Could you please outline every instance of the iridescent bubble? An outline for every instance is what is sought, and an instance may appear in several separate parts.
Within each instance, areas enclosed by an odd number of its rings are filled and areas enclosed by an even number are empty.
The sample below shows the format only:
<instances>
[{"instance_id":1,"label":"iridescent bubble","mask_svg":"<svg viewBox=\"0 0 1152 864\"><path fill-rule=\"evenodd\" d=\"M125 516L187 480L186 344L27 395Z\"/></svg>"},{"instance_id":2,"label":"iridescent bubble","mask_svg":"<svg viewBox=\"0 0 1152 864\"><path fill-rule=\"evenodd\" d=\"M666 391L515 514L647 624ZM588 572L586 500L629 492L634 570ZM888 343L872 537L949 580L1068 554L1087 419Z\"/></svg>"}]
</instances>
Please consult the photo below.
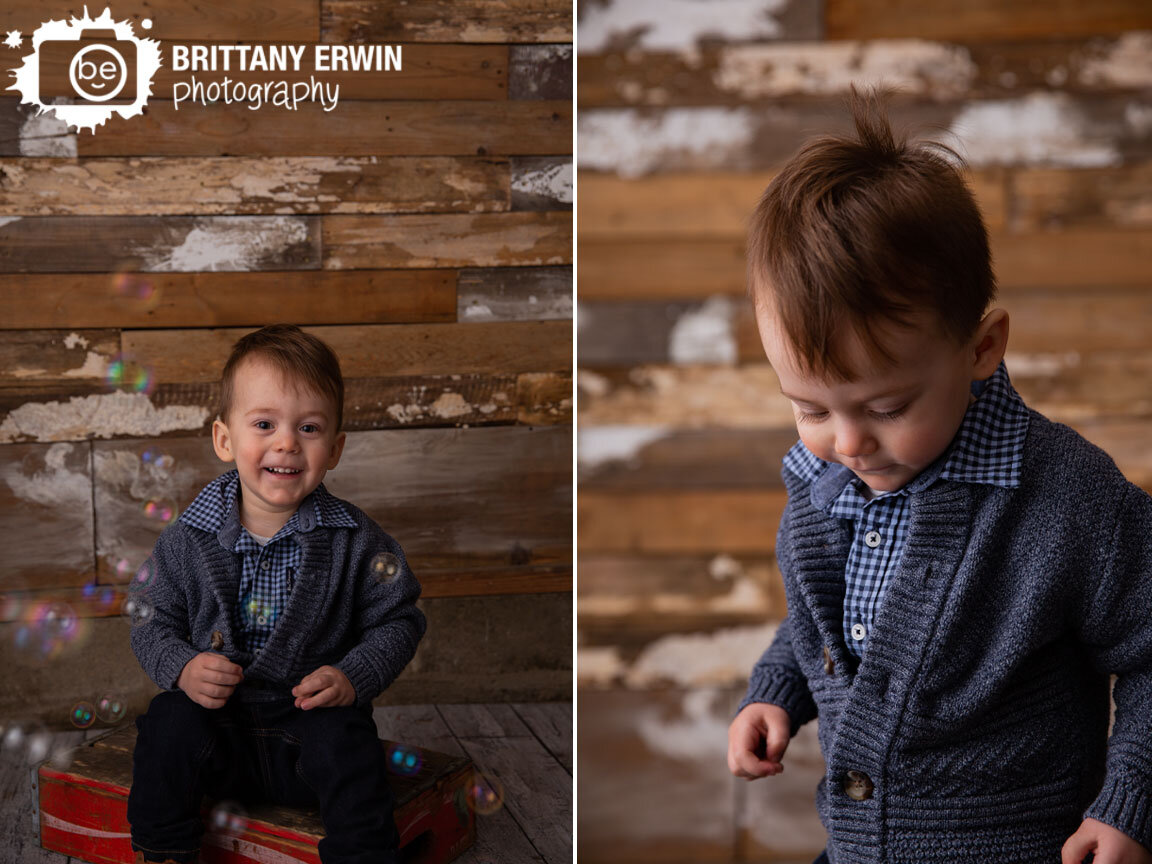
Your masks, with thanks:
<instances>
[{"instance_id":1,"label":"iridescent bubble","mask_svg":"<svg viewBox=\"0 0 1152 864\"><path fill-rule=\"evenodd\" d=\"M246 830L248 819L246 811L238 803L231 801L220 801L211 810L208 822L209 830L218 833L239 835Z\"/></svg>"},{"instance_id":2,"label":"iridescent bubble","mask_svg":"<svg viewBox=\"0 0 1152 864\"><path fill-rule=\"evenodd\" d=\"M117 273L114 282L117 291L120 295L142 301L148 304L154 305L154 301L158 300L158 290L150 279L138 273Z\"/></svg>"},{"instance_id":3,"label":"iridescent bubble","mask_svg":"<svg viewBox=\"0 0 1152 864\"><path fill-rule=\"evenodd\" d=\"M370 570L376 580L382 584L389 584L395 581L402 571L402 563L398 556L388 553L380 553L373 558L370 565Z\"/></svg>"},{"instance_id":4,"label":"iridescent bubble","mask_svg":"<svg viewBox=\"0 0 1152 864\"><path fill-rule=\"evenodd\" d=\"M47 640L60 640L67 641L77 634L79 618L68 604L57 602L42 604L38 609L36 621L43 637Z\"/></svg>"},{"instance_id":5,"label":"iridescent bubble","mask_svg":"<svg viewBox=\"0 0 1152 864\"><path fill-rule=\"evenodd\" d=\"M80 729L86 729L92 726L96 718L96 710L90 702L82 701L75 704L72 708L70 714L70 718L72 725Z\"/></svg>"},{"instance_id":6,"label":"iridescent bubble","mask_svg":"<svg viewBox=\"0 0 1152 864\"><path fill-rule=\"evenodd\" d=\"M122 389L138 393L151 393L154 388L154 381L150 370L146 367L129 358L118 355L109 362L106 372L106 384L115 389Z\"/></svg>"},{"instance_id":7,"label":"iridescent bubble","mask_svg":"<svg viewBox=\"0 0 1152 864\"><path fill-rule=\"evenodd\" d=\"M273 626L278 616L278 609L271 601L259 595L247 595L242 602L243 614L248 624L264 627Z\"/></svg>"},{"instance_id":8,"label":"iridescent bubble","mask_svg":"<svg viewBox=\"0 0 1152 864\"><path fill-rule=\"evenodd\" d=\"M477 815L491 815L501 808L504 800L504 792L502 786L496 778L475 770L471 784L467 791L467 804Z\"/></svg>"},{"instance_id":9,"label":"iridescent bubble","mask_svg":"<svg viewBox=\"0 0 1152 864\"><path fill-rule=\"evenodd\" d=\"M166 471L172 467L174 463L174 459L169 455L161 452L155 448L149 447L141 455L141 461L154 466L158 469Z\"/></svg>"},{"instance_id":10,"label":"iridescent bubble","mask_svg":"<svg viewBox=\"0 0 1152 864\"><path fill-rule=\"evenodd\" d=\"M129 590L143 590L150 586L154 580L156 573L156 567L155 560L150 556L137 570Z\"/></svg>"},{"instance_id":11,"label":"iridescent bubble","mask_svg":"<svg viewBox=\"0 0 1152 864\"><path fill-rule=\"evenodd\" d=\"M151 464L159 458L158 452L153 448L146 448L141 455L141 460L147 464Z\"/></svg>"},{"instance_id":12,"label":"iridescent bubble","mask_svg":"<svg viewBox=\"0 0 1152 864\"><path fill-rule=\"evenodd\" d=\"M111 588L105 588L101 594L100 601L101 605L107 608L114 605L116 597L115 591Z\"/></svg>"},{"instance_id":13,"label":"iridescent bubble","mask_svg":"<svg viewBox=\"0 0 1152 864\"><path fill-rule=\"evenodd\" d=\"M386 761L388 770L402 776L416 776L420 771L423 764L422 755L418 749L396 744L388 746Z\"/></svg>"},{"instance_id":14,"label":"iridescent bubble","mask_svg":"<svg viewBox=\"0 0 1152 864\"><path fill-rule=\"evenodd\" d=\"M103 722L108 723L114 723L123 719L126 713L127 707L123 701L117 698L107 695L100 698L95 705L96 716Z\"/></svg>"},{"instance_id":15,"label":"iridescent bubble","mask_svg":"<svg viewBox=\"0 0 1152 864\"><path fill-rule=\"evenodd\" d=\"M132 563L125 558L121 558L117 562L114 569L115 575L119 581L124 581L130 578L134 569Z\"/></svg>"},{"instance_id":16,"label":"iridescent bubble","mask_svg":"<svg viewBox=\"0 0 1152 864\"><path fill-rule=\"evenodd\" d=\"M150 500L145 503L143 510L144 514L148 519L165 524L171 523L176 514L176 508L171 502L162 500Z\"/></svg>"},{"instance_id":17,"label":"iridescent bubble","mask_svg":"<svg viewBox=\"0 0 1152 864\"><path fill-rule=\"evenodd\" d=\"M6 749L14 749L20 747L24 740L24 731L19 725L13 725L4 733L3 744Z\"/></svg>"},{"instance_id":18,"label":"iridescent bubble","mask_svg":"<svg viewBox=\"0 0 1152 864\"><path fill-rule=\"evenodd\" d=\"M139 596L129 595L123 601L121 605L121 614L128 619L133 627L147 623L153 615L153 608L149 602Z\"/></svg>"}]
</instances>

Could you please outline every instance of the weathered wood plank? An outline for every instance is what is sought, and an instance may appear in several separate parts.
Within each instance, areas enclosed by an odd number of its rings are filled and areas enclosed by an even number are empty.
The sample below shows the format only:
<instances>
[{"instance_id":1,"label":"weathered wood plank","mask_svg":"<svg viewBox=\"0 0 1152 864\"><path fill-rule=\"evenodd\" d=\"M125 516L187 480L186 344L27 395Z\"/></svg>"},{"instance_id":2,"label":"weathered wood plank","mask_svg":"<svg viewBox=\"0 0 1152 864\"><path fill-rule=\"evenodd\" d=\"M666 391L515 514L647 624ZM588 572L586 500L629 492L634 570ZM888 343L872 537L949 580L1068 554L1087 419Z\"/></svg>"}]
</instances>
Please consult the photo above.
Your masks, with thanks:
<instances>
[{"instance_id":1,"label":"weathered wood plank","mask_svg":"<svg viewBox=\"0 0 1152 864\"><path fill-rule=\"evenodd\" d=\"M317 269L320 265L320 227L315 217L298 216L174 217L158 220L145 217L49 216L41 217L11 217L0 222L0 272L110 272L130 270L147 272L240 271L295 269Z\"/></svg>"},{"instance_id":2,"label":"weathered wood plank","mask_svg":"<svg viewBox=\"0 0 1152 864\"><path fill-rule=\"evenodd\" d=\"M431 0L414 5L396 6L365 0L321 0L320 7L322 41L327 42L468 42L523 43L572 41L572 4L563 0L510 0L506 3L486 0Z\"/></svg>"},{"instance_id":3,"label":"weathered wood plank","mask_svg":"<svg viewBox=\"0 0 1152 864\"><path fill-rule=\"evenodd\" d=\"M185 105L177 111L166 101L150 104L146 115L123 120L116 115L94 136L86 135L76 143L79 156L200 156L223 155L273 156L361 156L548 155L569 153L572 146L571 102L565 101L515 101L497 102L444 101L342 102L329 114L317 103L303 103L296 111L278 110L251 111L241 105Z\"/></svg>"},{"instance_id":4,"label":"weathered wood plank","mask_svg":"<svg viewBox=\"0 0 1152 864\"><path fill-rule=\"evenodd\" d=\"M469 374L556 370L566 369L571 361L570 326L566 321L549 322L497 322L476 324L410 325L363 325L348 327L314 327L304 328L326 341L340 357L344 376L350 379L404 375ZM248 330L228 328L214 330L126 331L123 336L123 351L153 372L159 382L216 382L233 343Z\"/></svg>"},{"instance_id":5,"label":"weathered wood plank","mask_svg":"<svg viewBox=\"0 0 1152 864\"><path fill-rule=\"evenodd\" d=\"M451 270L382 270L378 271L291 271L256 273L184 273L14 274L0 275L0 328L23 329L39 328L261 326L274 318L301 324L412 323L450 322L456 319L456 272Z\"/></svg>"},{"instance_id":6,"label":"weathered wood plank","mask_svg":"<svg viewBox=\"0 0 1152 864\"><path fill-rule=\"evenodd\" d=\"M513 709L507 705L477 704L443 704L438 706L438 711L451 731L457 738L530 737L532 733Z\"/></svg>"},{"instance_id":7,"label":"weathered wood plank","mask_svg":"<svg viewBox=\"0 0 1152 864\"><path fill-rule=\"evenodd\" d=\"M1036 90L1073 93L1109 93L1146 87L1152 75L1147 59L1150 49L1144 33L1132 32L1087 39L1060 39L1049 36L1029 41L930 41L919 33L908 39L842 40L799 42L764 42L709 45L690 52L619 52L580 56L577 93L581 108L686 105L745 105L794 98L822 99L847 95L851 83L878 81L900 88L896 102L917 98L939 101L1010 98Z\"/></svg>"},{"instance_id":8,"label":"weathered wood plank","mask_svg":"<svg viewBox=\"0 0 1152 864\"><path fill-rule=\"evenodd\" d=\"M373 708L373 718L377 728L379 737L422 749L428 749L457 756L465 755L462 748L434 705L393 705Z\"/></svg>"},{"instance_id":9,"label":"weathered wood plank","mask_svg":"<svg viewBox=\"0 0 1152 864\"><path fill-rule=\"evenodd\" d=\"M475 322L501 320L570 320L572 316L573 275L571 266L562 267L465 269L460 271L457 283L457 320L464 322Z\"/></svg>"},{"instance_id":10,"label":"weathered wood plank","mask_svg":"<svg viewBox=\"0 0 1152 864\"><path fill-rule=\"evenodd\" d=\"M723 171L693 174L666 174L630 179L586 171L579 174L581 199L578 217L580 241L618 239L622 236L673 236L697 239L710 237L737 238L745 236L749 218L759 198L774 176L774 172L736 173ZM968 172L967 178L989 230L1001 229L1005 220L1005 173L1001 168Z\"/></svg>"},{"instance_id":11,"label":"weathered wood plank","mask_svg":"<svg viewBox=\"0 0 1152 864\"><path fill-rule=\"evenodd\" d=\"M519 211L539 211L572 209L573 193L572 159L562 157L517 157L512 160L511 181L511 209Z\"/></svg>"},{"instance_id":12,"label":"weathered wood plank","mask_svg":"<svg viewBox=\"0 0 1152 864\"><path fill-rule=\"evenodd\" d=\"M571 774L572 770L572 711L573 707L572 702L535 702L531 703L516 703L511 706L536 737L556 760Z\"/></svg>"},{"instance_id":13,"label":"weathered wood plank","mask_svg":"<svg viewBox=\"0 0 1152 864\"><path fill-rule=\"evenodd\" d=\"M994 40L1016 38L1106 35L1152 27L1152 11L1138 0L1103 0L1090 6L1069 0L1055 2L1000 0L977 0L969 2L942 0L929 6L908 4L895 5L877 0L829 0L825 8L826 37L830 39L899 38Z\"/></svg>"},{"instance_id":14,"label":"weathered wood plank","mask_svg":"<svg viewBox=\"0 0 1152 864\"><path fill-rule=\"evenodd\" d=\"M573 53L572 44L562 45L513 45L509 47L509 88L508 95L510 99L571 99L573 94Z\"/></svg>"},{"instance_id":15,"label":"weathered wood plank","mask_svg":"<svg viewBox=\"0 0 1152 864\"><path fill-rule=\"evenodd\" d=\"M530 425L544 425L572 423L573 389L573 381L570 374L525 373L518 376L517 389L517 400L519 407L517 419L519 423Z\"/></svg>"},{"instance_id":16,"label":"weathered wood plank","mask_svg":"<svg viewBox=\"0 0 1152 864\"><path fill-rule=\"evenodd\" d=\"M1011 176L1011 207L1010 224L1013 230L1024 232L1066 229L1076 227L1110 230L1117 228L1152 228L1152 163L1141 163L1111 168L1071 170L1045 169L1040 168L1014 171Z\"/></svg>"},{"instance_id":17,"label":"weathered wood plank","mask_svg":"<svg viewBox=\"0 0 1152 864\"><path fill-rule=\"evenodd\" d=\"M430 157L256 158L234 157L175 158L161 157L132 159L0 159L0 216L95 215L239 215L333 213L477 212L509 210L511 165L503 159Z\"/></svg>"},{"instance_id":18,"label":"weathered wood plank","mask_svg":"<svg viewBox=\"0 0 1152 864\"><path fill-rule=\"evenodd\" d=\"M9 535L4 565L0 570L0 590L76 586L92 581L94 520L89 445L59 444L21 444L0 448L0 517Z\"/></svg>"},{"instance_id":19,"label":"weathered wood plank","mask_svg":"<svg viewBox=\"0 0 1152 864\"><path fill-rule=\"evenodd\" d=\"M250 68L238 73L235 58L230 64L231 68L173 70L171 60L177 47L214 44L207 40L175 40L164 45L165 61L153 78L153 104L174 99L176 84L190 84L193 80L206 88L209 84L242 81L250 87L270 84L321 81L333 90L338 87L340 100L436 99L503 100L507 98L509 79L509 47L502 45L402 45L402 66L378 72L348 71L341 69L317 71L314 44L304 44L299 69L265 71ZM70 58L62 55L56 61L40 62L41 93L72 93L68 75ZM223 44L232 45L236 42L229 38ZM270 38L261 35L261 43Z\"/></svg>"},{"instance_id":20,"label":"weathered wood plank","mask_svg":"<svg viewBox=\"0 0 1152 864\"><path fill-rule=\"evenodd\" d=\"M38 391L51 388L84 385L100 388L104 387L107 365L120 351L119 332L114 330L85 330L71 332L36 330L0 331L0 390Z\"/></svg>"},{"instance_id":21,"label":"weathered wood plank","mask_svg":"<svg viewBox=\"0 0 1152 864\"><path fill-rule=\"evenodd\" d=\"M572 214L560 211L540 213L460 214L417 216L323 216L324 268L329 269L400 267L485 267L569 264L572 258Z\"/></svg>"},{"instance_id":22,"label":"weathered wood plank","mask_svg":"<svg viewBox=\"0 0 1152 864\"><path fill-rule=\"evenodd\" d=\"M320 14L315 0L283 0L279 2L250 2L238 4L229 0L200 0L193 4L177 0L128 0L116 4L114 17L118 20L131 20L137 36L145 35L162 40L204 40L302 42L315 42L320 29ZM56 4L49 11L37 0L11 0L5 7L7 26L29 33L49 17L58 18L82 17L85 3ZM150 30L142 30L140 23L146 17L154 23ZM92 16L100 12L90 5Z\"/></svg>"}]
</instances>

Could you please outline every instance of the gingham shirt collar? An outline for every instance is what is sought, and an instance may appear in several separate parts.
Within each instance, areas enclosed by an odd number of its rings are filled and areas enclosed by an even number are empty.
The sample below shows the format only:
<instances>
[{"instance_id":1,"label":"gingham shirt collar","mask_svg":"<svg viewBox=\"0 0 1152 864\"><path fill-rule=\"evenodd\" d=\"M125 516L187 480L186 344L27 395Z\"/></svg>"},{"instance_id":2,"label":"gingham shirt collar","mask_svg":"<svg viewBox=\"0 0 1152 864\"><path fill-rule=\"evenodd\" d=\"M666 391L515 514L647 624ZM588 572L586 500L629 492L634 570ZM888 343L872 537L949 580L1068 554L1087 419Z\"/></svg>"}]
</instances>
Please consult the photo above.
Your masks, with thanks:
<instances>
[{"instance_id":1,"label":"gingham shirt collar","mask_svg":"<svg viewBox=\"0 0 1152 864\"><path fill-rule=\"evenodd\" d=\"M1002 361L995 372L986 381L972 382L972 393L978 397L968 408L957 434L945 453L919 475L899 490L877 496L914 493L928 487L938 479L993 485L1009 488L1019 485L1024 442L1027 434L1029 411L1011 384L1005 365ZM784 467L815 488L816 482L833 464L819 459L799 440L783 458ZM842 495L825 495L821 509L832 511ZM851 471L836 465L845 483L850 486ZM845 488L837 481L839 492Z\"/></svg>"},{"instance_id":2,"label":"gingham shirt collar","mask_svg":"<svg viewBox=\"0 0 1152 864\"><path fill-rule=\"evenodd\" d=\"M239 488L238 473L234 468L208 484L180 516L178 520L194 528L215 534L224 548L234 550L242 528L239 517ZM315 527L332 527L357 528L356 524L341 502L333 496L321 484L305 498L291 518L275 535L274 540L291 533L312 531Z\"/></svg>"}]
</instances>

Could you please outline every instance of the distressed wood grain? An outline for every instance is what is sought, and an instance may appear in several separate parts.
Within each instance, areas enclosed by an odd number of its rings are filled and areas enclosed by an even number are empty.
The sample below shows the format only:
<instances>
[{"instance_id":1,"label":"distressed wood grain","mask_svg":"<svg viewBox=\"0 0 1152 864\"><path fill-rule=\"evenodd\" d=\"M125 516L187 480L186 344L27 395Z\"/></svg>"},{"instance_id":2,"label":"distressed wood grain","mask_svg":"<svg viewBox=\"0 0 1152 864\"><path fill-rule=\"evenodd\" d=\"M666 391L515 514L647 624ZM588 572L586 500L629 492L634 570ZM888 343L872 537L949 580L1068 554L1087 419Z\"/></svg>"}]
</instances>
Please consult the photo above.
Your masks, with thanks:
<instances>
[{"instance_id":1,"label":"distressed wood grain","mask_svg":"<svg viewBox=\"0 0 1152 864\"><path fill-rule=\"evenodd\" d=\"M1057 231L1081 227L1099 229L1152 227L1152 161L1111 168L1068 170L1038 168L1014 171L1011 176L1011 211L1009 219L1012 229L1021 232Z\"/></svg>"},{"instance_id":2,"label":"distressed wood grain","mask_svg":"<svg viewBox=\"0 0 1152 864\"><path fill-rule=\"evenodd\" d=\"M570 374L525 373L518 376L517 387L517 399L519 407L517 417L519 423L529 425L544 425L572 423L573 395L573 381Z\"/></svg>"},{"instance_id":3,"label":"distressed wood grain","mask_svg":"<svg viewBox=\"0 0 1152 864\"><path fill-rule=\"evenodd\" d=\"M573 47L569 45L509 45L509 88L508 95L510 99L571 99L573 92Z\"/></svg>"},{"instance_id":4,"label":"distressed wood grain","mask_svg":"<svg viewBox=\"0 0 1152 864\"><path fill-rule=\"evenodd\" d=\"M179 0L128 0L116 4L114 19L132 21L136 35L165 40L202 40L302 42L316 42L320 28L319 10L315 0L283 0L279 2L248 2L240 4L226 0L199 0L195 4ZM60 18L82 17L85 4L72 2L55 5L49 10L35 0L11 0L5 7L7 26L29 33L49 17ZM144 30L139 23L147 17L154 23L150 30ZM89 10L95 17L100 11L89 5Z\"/></svg>"},{"instance_id":5,"label":"distressed wood grain","mask_svg":"<svg viewBox=\"0 0 1152 864\"><path fill-rule=\"evenodd\" d=\"M441 100L383 102L345 101L328 113L317 103L304 103L296 110L249 110L241 105L184 105L178 111L167 101L150 104L146 115L125 120L115 116L94 136L84 136L76 144L80 156L184 156L237 155L260 156L364 156L547 155L571 152L571 103L566 101L528 101L494 102Z\"/></svg>"},{"instance_id":6,"label":"distressed wood grain","mask_svg":"<svg viewBox=\"0 0 1152 864\"><path fill-rule=\"evenodd\" d=\"M570 320L572 316L573 277L571 267L461 269L457 285L457 317L459 321L474 322L500 320Z\"/></svg>"},{"instance_id":7,"label":"distressed wood grain","mask_svg":"<svg viewBox=\"0 0 1152 864\"><path fill-rule=\"evenodd\" d=\"M565 212L458 215L326 216L323 222L324 268L331 269L406 267L471 267L530 266L570 264L572 255L572 216Z\"/></svg>"},{"instance_id":8,"label":"distressed wood grain","mask_svg":"<svg viewBox=\"0 0 1152 864\"><path fill-rule=\"evenodd\" d=\"M365 0L321 0L320 7L322 40L326 42L470 42L523 43L572 41L572 4L563 0L508 0L504 2L489 0L432 0L413 5L397 6Z\"/></svg>"},{"instance_id":9,"label":"distressed wood grain","mask_svg":"<svg viewBox=\"0 0 1152 864\"><path fill-rule=\"evenodd\" d=\"M1013 38L1108 35L1127 30L1152 28L1152 11L1138 0L1103 0L1090 6L1069 0L1053 2L998 0L978 0L971 2L940 0L929 5L903 4L895 5L877 0L829 0L825 8L826 39L874 38L978 39L990 41Z\"/></svg>"},{"instance_id":10,"label":"distressed wood grain","mask_svg":"<svg viewBox=\"0 0 1152 864\"><path fill-rule=\"evenodd\" d=\"M571 702L533 702L512 704L512 708L554 758L572 775L572 733L573 719Z\"/></svg>"},{"instance_id":11,"label":"distressed wood grain","mask_svg":"<svg viewBox=\"0 0 1152 864\"><path fill-rule=\"evenodd\" d=\"M289 320L299 324L426 323L455 321L457 272L450 270L383 270L375 271L288 271L257 273L200 273L0 274L0 329L123 327L131 328L260 326L278 320Z\"/></svg>"},{"instance_id":12,"label":"distressed wood grain","mask_svg":"<svg viewBox=\"0 0 1152 864\"><path fill-rule=\"evenodd\" d=\"M113 272L130 270L148 272L183 272L203 270L236 271L311 269L320 267L320 226L313 217L274 216L208 217L171 217L163 220L135 217L78 216L74 217L47 216L43 217L12 217L0 224L0 272Z\"/></svg>"},{"instance_id":13,"label":"distressed wood grain","mask_svg":"<svg viewBox=\"0 0 1152 864\"><path fill-rule=\"evenodd\" d=\"M86 215L241 215L327 213L480 212L509 210L511 167L507 160L480 158L410 157L281 157L261 158L229 157L153 158L127 159L0 159L0 216Z\"/></svg>"},{"instance_id":14,"label":"distressed wood grain","mask_svg":"<svg viewBox=\"0 0 1152 864\"><path fill-rule=\"evenodd\" d=\"M303 328L327 342L340 357L343 374L348 379L403 375L414 375L540 372L566 369L571 362L570 323L546 322L495 322L483 324L403 325L369 325ZM124 331L123 351L153 372L159 382L216 382L233 343L248 330L225 328L212 330Z\"/></svg>"},{"instance_id":15,"label":"distressed wood grain","mask_svg":"<svg viewBox=\"0 0 1152 864\"><path fill-rule=\"evenodd\" d=\"M46 389L74 386L100 388L104 387L107 364L120 352L119 332L115 330L99 330L82 329L69 332L46 330L28 330L0 331L0 391L34 392Z\"/></svg>"},{"instance_id":16,"label":"distressed wood grain","mask_svg":"<svg viewBox=\"0 0 1152 864\"><path fill-rule=\"evenodd\" d=\"M565 157L516 157L512 160L510 185L512 210L529 210L540 211L573 209L573 182L572 159Z\"/></svg>"}]
</instances>

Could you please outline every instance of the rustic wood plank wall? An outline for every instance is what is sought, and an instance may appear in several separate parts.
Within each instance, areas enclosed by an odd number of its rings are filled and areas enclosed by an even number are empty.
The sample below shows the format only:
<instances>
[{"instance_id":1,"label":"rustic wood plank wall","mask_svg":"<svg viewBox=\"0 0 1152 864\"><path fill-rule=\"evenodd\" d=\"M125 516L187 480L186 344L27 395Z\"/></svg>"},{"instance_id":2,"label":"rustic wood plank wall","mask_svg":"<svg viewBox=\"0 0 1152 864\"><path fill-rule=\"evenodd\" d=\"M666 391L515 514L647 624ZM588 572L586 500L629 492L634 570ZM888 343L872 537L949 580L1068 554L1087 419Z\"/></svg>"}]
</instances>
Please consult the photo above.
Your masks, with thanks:
<instances>
[{"instance_id":1,"label":"rustic wood plank wall","mask_svg":"<svg viewBox=\"0 0 1152 864\"><path fill-rule=\"evenodd\" d=\"M8 539L0 570L0 651L11 685L0 689L0 719L65 724L72 702L113 693L141 709L151 689L127 647L128 623L119 615L123 590L164 526L222 466L212 455L209 436L220 371L232 343L246 331L271 322L295 322L327 340L340 354L346 379L347 449L326 485L366 510L402 543L423 585L429 631L416 659L384 701L530 700L568 698L571 684L572 246L572 10L568 0L432 0L399 4L378 0L285 0L266 2L128 0L115 4L116 18L152 19L150 35L170 43L402 43L402 72L333 74L342 96L336 110L171 105L175 73L164 63L146 114L76 135L51 115L37 117L10 92L0 97L0 522ZM5 26L25 34L24 50L0 49L3 72L19 65L47 11L39 1L7 3ZM66 614L66 638L44 642L44 615ZM52 6L51 16L81 15L82 3Z\"/></svg>"},{"instance_id":2,"label":"rustic wood plank wall","mask_svg":"<svg viewBox=\"0 0 1152 864\"><path fill-rule=\"evenodd\" d=\"M896 126L929 129L968 156L970 180L990 226L1003 305L1013 317L1007 368L1029 404L1076 429L1109 451L1131 479L1152 491L1152 46L1152 8L1137 0L1098 3L937 0L914 5L862 0L647 3L640 0L590 0L579 5L577 75L579 180L578 249L578 630L580 859L594 862L811 861L824 843L812 797L823 767L810 727L790 745L783 776L752 784L732 780L725 768L726 728L749 671L786 609L773 551L783 500L778 463L796 437L790 410L762 353L744 294L743 231L754 202L780 165L811 134L849 129L843 102L849 84L887 83L902 88L891 109Z\"/></svg>"}]
</instances>

